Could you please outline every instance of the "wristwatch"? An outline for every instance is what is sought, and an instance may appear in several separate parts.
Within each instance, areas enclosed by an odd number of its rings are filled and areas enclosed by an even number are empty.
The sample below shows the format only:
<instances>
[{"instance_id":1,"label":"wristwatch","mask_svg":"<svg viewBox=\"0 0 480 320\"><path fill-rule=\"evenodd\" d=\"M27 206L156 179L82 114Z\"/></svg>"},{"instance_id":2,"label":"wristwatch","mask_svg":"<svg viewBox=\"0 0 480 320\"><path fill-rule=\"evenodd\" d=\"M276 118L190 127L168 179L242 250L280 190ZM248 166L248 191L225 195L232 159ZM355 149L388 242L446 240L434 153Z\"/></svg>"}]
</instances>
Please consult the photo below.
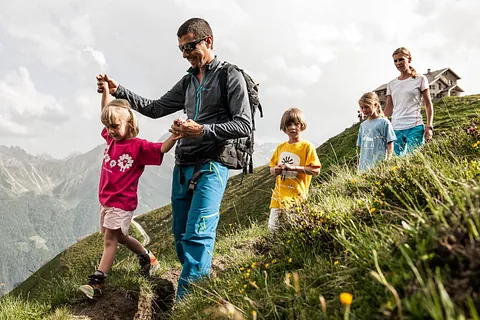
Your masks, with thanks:
<instances>
[{"instance_id":1,"label":"wristwatch","mask_svg":"<svg viewBox=\"0 0 480 320\"><path fill-rule=\"evenodd\" d=\"M434 128L433 126L432 126L427 126L427 128L432 130L433 132Z\"/></svg>"}]
</instances>

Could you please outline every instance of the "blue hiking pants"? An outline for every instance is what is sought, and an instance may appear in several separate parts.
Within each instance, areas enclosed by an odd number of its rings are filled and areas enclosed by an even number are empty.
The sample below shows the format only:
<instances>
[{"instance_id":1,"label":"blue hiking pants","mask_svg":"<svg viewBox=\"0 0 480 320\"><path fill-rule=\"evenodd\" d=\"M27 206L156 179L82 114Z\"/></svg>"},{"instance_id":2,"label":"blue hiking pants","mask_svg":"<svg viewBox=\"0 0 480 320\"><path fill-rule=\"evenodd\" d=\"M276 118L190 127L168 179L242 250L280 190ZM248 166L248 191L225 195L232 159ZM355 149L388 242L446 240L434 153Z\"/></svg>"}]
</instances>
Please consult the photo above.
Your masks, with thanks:
<instances>
[{"instance_id":1,"label":"blue hiking pants","mask_svg":"<svg viewBox=\"0 0 480 320\"><path fill-rule=\"evenodd\" d=\"M424 136L424 125L419 125L412 128L403 130L394 130L396 136L396 140L394 142L394 150L395 154L399 156L403 156L407 154L412 152L425 143Z\"/></svg>"},{"instance_id":2,"label":"blue hiking pants","mask_svg":"<svg viewBox=\"0 0 480 320\"><path fill-rule=\"evenodd\" d=\"M177 300L183 298L188 291L188 284L209 275L219 217L220 204L225 190L228 178L228 168L222 164L214 161L208 161L201 166L201 173L196 187L193 191L189 189L189 183L195 170L195 165L187 166L176 165L173 172L172 189L172 229L174 236L176 251L179 260L183 267L178 283Z\"/></svg>"}]
</instances>

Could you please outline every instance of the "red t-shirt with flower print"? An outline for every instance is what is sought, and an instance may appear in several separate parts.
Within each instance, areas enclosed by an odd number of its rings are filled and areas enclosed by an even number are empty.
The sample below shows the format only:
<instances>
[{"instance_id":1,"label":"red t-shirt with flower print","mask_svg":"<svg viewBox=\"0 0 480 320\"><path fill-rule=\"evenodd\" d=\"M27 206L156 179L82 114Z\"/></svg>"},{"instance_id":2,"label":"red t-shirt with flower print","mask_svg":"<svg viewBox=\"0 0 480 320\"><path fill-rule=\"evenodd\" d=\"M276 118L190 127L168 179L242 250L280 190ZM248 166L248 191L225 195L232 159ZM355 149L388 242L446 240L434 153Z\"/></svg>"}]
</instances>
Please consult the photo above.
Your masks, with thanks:
<instances>
[{"instance_id":1,"label":"red t-shirt with flower print","mask_svg":"<svg viewBox=\"0 0 480 320\"><path fill-rule=\"evenodd\" d=\"M101 172L99 188L99 200L102 205L113 207L129 211L134 211L138 203L137 191L139 179L146 165L160 165L162 161L163 157L161 150L162 143L156 143L137 138L126 140L116 141L108 135L107 130L104 128L101 133L107 144L104 153Z\"/></svg>"}]
</instances>

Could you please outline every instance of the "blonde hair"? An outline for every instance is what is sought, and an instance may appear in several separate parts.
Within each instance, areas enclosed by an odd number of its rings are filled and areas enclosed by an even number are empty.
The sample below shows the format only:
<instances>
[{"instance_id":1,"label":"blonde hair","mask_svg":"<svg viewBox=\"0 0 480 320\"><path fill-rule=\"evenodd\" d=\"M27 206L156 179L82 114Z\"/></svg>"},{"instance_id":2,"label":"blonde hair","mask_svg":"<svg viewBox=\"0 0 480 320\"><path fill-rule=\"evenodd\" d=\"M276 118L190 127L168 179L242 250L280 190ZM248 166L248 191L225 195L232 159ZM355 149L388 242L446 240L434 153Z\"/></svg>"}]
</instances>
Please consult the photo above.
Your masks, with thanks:
<instances>
[{"instance_id":1,"label":"blonde hair","mask_svg":"<svg viewBox=\"0 0 480 320\"><path fill-rule=\"evenodd\" d=\"M107 104L102 110L101 115L101 122L107 127L111 127L117 124L118 120L125 121L127 130L126 136L129 138L134 138L138 136L139 132L138 122L134 112L132 110L130 105L128 101L124 99L114 99Z\"/></svg>"},{"instance_id":2,"label":"blonde hair","mask_svg":"<svg viewBox=\"0 0 480 320\"><path fill-rule=\"evenodd\" d=\"M306 129L307 125L304 119L303 114L300 109L296 108L288 108L284 113L281 119L280 128L280 130L286 132L289 124L293 123L297 123L301 125L301 131L303 131Z\"/></svg>"},{"instance_id":3,"label":"blonde hair","mask_svg":"<svg viewBox=\"0 0 480 320\"><path fill-rule=\"evenodd\" d=\"M375 92L367 92L362 95L358 102L359 104L363 103L369 105L379 116L383 117L384 115L383 110L382 110L378 96Z\"/></svg>"},{"instance_id":4,"label":"blonde hair","mask_svg":"<svg viewBox=\"0 0 480 320\"><path fill-rule=\"evenodd\" d=\"M399 47L393 52L392 56L396 55L397 54L402 54L407 57L411 60L412 58L410 51L407 48L403 47ZM417 73L415 69L410 65L409 67L411 71L412 74L412 78L416 78L417 77Z\"/></svg>"}]
</instances>

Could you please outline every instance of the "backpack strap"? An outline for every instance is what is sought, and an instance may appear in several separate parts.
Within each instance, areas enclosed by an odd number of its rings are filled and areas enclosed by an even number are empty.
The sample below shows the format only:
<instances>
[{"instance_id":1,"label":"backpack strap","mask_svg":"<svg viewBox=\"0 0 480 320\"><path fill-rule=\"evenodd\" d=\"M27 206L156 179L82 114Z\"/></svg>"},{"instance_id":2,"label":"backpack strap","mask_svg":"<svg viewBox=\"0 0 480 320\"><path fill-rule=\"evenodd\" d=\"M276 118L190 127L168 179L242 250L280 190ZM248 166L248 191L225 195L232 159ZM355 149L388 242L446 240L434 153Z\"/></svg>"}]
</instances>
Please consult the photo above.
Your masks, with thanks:
<instances>
[{"instance_id":1,"label":"backpack strap","mask_svg":"<svg viewBox=\"0 0 480 320\"><path fill-rule=\"evenodd\" d=\"M236 67L235 66L229 63L225 63L221 68L219 78L220 91L221 95L219 106L218 105L219 108L224 107L229 111L228 105L228 99L227 82L228 76L232 68ZM220 121L220 114L221 113L217 112L217 122ZM232 117L229 112L230 120L232 120Z\"/></svg>"}]
</instances>

